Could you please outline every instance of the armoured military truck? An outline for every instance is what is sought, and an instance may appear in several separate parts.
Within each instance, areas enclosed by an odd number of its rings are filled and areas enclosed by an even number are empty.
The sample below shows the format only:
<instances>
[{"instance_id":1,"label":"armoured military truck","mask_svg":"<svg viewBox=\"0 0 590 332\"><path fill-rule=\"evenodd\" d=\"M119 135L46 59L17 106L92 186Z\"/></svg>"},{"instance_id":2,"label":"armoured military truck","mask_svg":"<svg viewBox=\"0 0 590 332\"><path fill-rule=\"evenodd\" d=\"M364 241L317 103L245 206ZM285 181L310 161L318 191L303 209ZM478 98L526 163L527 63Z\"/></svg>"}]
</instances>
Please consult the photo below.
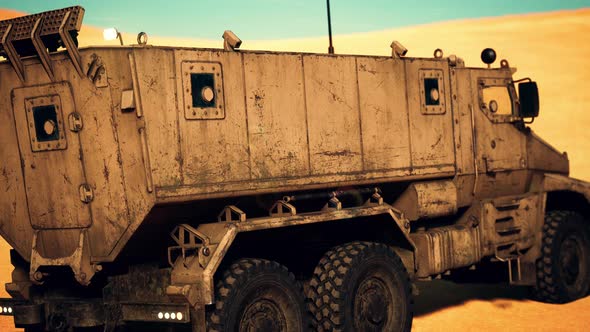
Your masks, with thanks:
<instances>
[{"instance_id":1,"label":"armoured military truck","mask_svg":"<svg viewBox=\"0 0 590 332\"><path fill-rule=\"evenodd\" d=\"M0 119L0 233L12 247L12 281L5 286L12 299L0 300L0 314L13 316L16 325L28 331L113 330L272 331L407 331L411 329L413 281L447 275L462 275L464 271L500 261L504 269L495 271L512 284L531 285L540 301L568 302L588 295L590 280L589 206L590 184L570 178L568 158L533 133L527 126L539 113L539 98L535 81L512 78L516 70L504 59L495 67L492 49L483 51L484 68L468 68L460 58L437 51L432 58L409 58L401 43L393 42L391 57L240 51L236 35L226 32L224 49L154 47L140 34L137 45L78 48L76 42L85 9L70 7L0 22Z\"/></svg>"}]
</instances>

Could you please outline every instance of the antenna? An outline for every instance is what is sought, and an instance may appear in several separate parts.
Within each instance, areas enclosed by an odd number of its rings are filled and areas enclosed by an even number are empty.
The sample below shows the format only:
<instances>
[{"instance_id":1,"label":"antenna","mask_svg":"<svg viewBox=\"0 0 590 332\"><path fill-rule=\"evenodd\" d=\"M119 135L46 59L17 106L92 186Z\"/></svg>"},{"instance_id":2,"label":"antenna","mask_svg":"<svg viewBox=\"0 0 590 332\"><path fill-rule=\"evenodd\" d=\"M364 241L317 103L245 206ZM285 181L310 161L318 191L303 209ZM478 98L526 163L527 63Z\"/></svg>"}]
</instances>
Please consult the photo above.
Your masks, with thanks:
<instances>
[{"instance_id":1,"label":"antenna","mask_svg":"<svg viewBox=\"0 0 590 332\"><path fill-rule=\"evenodd\" d=\"M329 44L328 53L330 54L334 54L334 49L332 41L332 34L331 21L330 6L330 2L331 1L327 0L327 12L328 20L329 38Z\"/></svg>"}]
</instances>

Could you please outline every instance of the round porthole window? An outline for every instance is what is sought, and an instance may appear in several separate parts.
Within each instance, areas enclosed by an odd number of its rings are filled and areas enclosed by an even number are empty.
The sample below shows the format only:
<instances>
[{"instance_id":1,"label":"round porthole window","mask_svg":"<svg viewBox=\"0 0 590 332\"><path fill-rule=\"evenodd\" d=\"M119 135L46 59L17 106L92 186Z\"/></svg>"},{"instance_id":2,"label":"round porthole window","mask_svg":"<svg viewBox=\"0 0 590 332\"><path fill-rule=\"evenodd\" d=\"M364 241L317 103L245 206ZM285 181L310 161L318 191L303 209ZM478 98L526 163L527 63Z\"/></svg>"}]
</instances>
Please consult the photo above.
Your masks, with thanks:
<instances>
[{"instance_id":1,"label":"round porthole window","mask_svg":"<svg viewBox=\"0 0 590 332\"><path fill-rule=\"evenodd\" d=\"M430 99L435 102L438 102L440 98L439 90L436 88L432 88L430 91Z\"/></svg>"},{"instance_id":2,"label":"round porthole window","mask_svg":"<svg viewBox=\"0 0 590 332\"><path fill-rule=\"evenodd\" d=\"M498 110L498 104L496 100L491 100L489 103L489 109L492 113L496 113Z\"/></svg>"},{"instance_id":3,"label":"round porthole window","mask_svg":"<svg viewBox=\"0 0 590 332\"><path fill-rule=\"evenodd\" d=\"M43 127L44 131L47 136L51 136L55 133L56 127L56 123L52 120L47 120L46 122L45 120Z\"/></svg>"},{"instance_id":4,"label":"round porthole window","mask_svg":"<svg viewBox=\"0 0 590 332\"><path fill-rule=\"evenodd\" d=\"M207 103L211 103L213 100L215 96L215 94L213 88L209 86L206 86L202 88L201 92L201 96L204 102L205 101Z\"/></svg>"}]
</instances>

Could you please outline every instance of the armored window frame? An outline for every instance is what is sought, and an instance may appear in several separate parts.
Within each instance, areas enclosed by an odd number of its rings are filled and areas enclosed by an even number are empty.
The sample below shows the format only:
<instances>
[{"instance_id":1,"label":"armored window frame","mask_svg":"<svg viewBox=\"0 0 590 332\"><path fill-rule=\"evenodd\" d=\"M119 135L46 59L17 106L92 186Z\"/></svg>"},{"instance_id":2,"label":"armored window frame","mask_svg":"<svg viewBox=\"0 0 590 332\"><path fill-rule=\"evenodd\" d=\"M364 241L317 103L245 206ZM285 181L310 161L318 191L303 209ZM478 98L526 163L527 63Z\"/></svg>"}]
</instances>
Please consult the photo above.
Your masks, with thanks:
<instances>
[{"instance_id":1,"label":"armored window frame","mask_svg":"<svg viewBox=\"0 0 590 332\"><path fill-rule=\"evenodd\" d=\"M506 123L520 121L521 119L518 115L518 97L513 83L510 78L478 78L478 101L480 110L494 123ZM512 106L512 114L498 114L491 111L484 100L484 89L490 87L505 87L509 94Z\"/></svg>"},{"instance_id":2,"label":"armored window frame","mask_svg":"<svg viewBox=\"0 0 590 332\"><path fill-rule=\"evenodd\" d=\"M184 109L185 119L190 120L212 120L225 118L225 103L223 87L223 72L221 63L215 62L189 61L183 61L181 65L183 94L184 98ZM206 101L202 95L203 89L209 87L213 92L213 97L211 101Z\"/></svg>"},{"instance_id":3,"label":"armored window frame","mask_svg":"<svg viewBox=\"0 0 590 332\"><path fill-rule=\"evenodd\" d=\"M28 125L31 148L33 152L57 150L63 150L67 149L66 132L62 112L61 100L59 95L44 96L25 99L25 106ZM40 127L44 125L47 120L52 120L56 133L55 137L40 134L44 129ZM40 114L40 112L46 112L51 109L54 113L51 119Z\"/></svg>"},{"instance_id":4,"label":"armored window frame","mask_svg":"<svg viewBox=\"0 0 590 332\"><path fill-rule=\"evenodd\" d=\"M441 115L446 113L447 105L445 95L446 91L444 83L444 72L440 69L421 69L419 72L419 79L420 97L421 113L425 115ZM438 94L438 99L434 100L430 98L430 92L433 88L437 90Z\"/></svg>"}]
</instances>

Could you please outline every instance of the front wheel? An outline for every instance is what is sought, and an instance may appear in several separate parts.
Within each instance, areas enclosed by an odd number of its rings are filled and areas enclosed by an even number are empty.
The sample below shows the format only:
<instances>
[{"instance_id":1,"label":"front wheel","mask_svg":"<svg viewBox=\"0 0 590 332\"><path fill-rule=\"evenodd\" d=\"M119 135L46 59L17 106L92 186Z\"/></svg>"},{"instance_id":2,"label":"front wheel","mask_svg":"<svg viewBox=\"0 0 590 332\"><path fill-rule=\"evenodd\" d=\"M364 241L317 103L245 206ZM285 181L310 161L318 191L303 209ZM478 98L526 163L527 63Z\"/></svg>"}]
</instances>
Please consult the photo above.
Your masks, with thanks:
<instances>
[{"instance_id":1,"label":"front wheel","mask_svg":"<svg viewBox=\"0 0 590 332\"><path fill-rule=\"evenodd\" d=\"M224 271L223 276L216 286L216 302L213 309L207 315L207 331L272 332L294 332L307 331L309 323L302 290L292 274L288 272L287 268L275 262L261 259L241 259L231 265L228 269Z\"/></svg>"},{"instance_id":2,"label":"front wheel","mask_svg":"<svg viewBox=\"0 0 590 332\"><path fill-rule=\"evenodd\" d=\"M552 303L564 303L573 301L586 296L590 288L590 234L582 216L572 211L549 211L546 216L543 228L542 251L541 256L537 263L537 285L535 289L535 296L542 301Z\"/></svg>"},{"instance_id":3,"label":"front wheel","mask_svg":"<svg viewBox=\"0 0 590 332\"><path fill-rule=\"evenodd\" d=\"M412 306L412 298L409 278L401 260L391 247L383 244L364 242L353 242L335 248L325 254L317 266L309 285L308 293L310 310L313 316L314 330L319 331L352 331L377 332L410 331L413 317Z\"/></svg>"}]
</instances>

